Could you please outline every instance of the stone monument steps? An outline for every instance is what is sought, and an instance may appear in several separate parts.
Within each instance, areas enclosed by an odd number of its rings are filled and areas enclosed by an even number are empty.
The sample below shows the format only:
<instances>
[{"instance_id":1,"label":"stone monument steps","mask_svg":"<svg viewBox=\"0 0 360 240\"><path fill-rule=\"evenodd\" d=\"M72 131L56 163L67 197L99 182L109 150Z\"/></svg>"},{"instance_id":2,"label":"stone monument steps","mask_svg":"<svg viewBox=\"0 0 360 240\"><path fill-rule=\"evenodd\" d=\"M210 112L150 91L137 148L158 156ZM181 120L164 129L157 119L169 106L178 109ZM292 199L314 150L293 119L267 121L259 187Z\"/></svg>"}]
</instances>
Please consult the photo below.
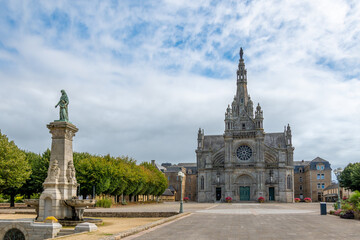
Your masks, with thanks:
<instances>
[{"instance_id":1,"label":"stone monument steps","mask_svg":"<svg viewBox=\"0 0 360 240\"><path fill-rule=\"evenodd\" d=\"M70 229L62 228L59 233L58 233L56 237L60 237L73 234L75 233L75 230L74 229Z\"/></svg>"}]
</instances>

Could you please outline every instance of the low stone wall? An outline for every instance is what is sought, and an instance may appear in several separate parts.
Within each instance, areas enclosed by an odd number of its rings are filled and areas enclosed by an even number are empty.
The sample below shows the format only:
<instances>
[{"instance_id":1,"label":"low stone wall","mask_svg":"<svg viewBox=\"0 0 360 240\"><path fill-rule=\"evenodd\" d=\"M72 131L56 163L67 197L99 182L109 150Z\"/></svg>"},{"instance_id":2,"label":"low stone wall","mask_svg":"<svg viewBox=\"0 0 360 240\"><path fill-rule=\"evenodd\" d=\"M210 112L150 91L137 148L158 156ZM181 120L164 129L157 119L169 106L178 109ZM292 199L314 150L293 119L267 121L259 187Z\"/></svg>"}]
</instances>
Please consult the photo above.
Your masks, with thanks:
<instances>
[{"instance_id":1,"label":"low stone wall","mask_svg":"<svg viewBox=\"0 0 360 240\"><path fill-rule=\"evenodd\" d=\"M178 214L178 212L86 212L85 211L84 216L89 217L110 217L129 218L154 218L163 217L165 218L173 216Z\"/></svg>"},{"instance_id":2,"label":"low stone wall","mask_svg":"<svg viewBox=\"0 0 360 240\"><path fill-rule=\"evenodd\" d=\"M3 239L5 235L9 230L14 229L21 231L25 238L25 240L40 240L55 237L57 233L61 230L62 226L58 223L37 223L32 219L19 219L15 220L0 220L0 239Z\"/></svg>"}]
</instances>

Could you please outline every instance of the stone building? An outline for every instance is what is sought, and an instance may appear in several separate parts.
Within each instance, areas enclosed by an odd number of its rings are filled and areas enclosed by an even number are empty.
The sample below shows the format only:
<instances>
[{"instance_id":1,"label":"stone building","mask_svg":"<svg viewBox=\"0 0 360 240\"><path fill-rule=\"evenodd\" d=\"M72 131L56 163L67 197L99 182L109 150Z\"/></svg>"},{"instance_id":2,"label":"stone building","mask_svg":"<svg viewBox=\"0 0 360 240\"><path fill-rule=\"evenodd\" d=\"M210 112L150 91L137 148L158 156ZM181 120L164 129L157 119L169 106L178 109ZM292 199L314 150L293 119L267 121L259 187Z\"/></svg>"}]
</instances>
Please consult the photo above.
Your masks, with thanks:
<instances>
[{"instance_id":1,"label":"stone building","mask_svg":"<svg viewBox=\"0 0 360 240\"><path fill-rule=\"evenodd\" d=\"M197 168L196 163L180 163L177 165L184 167L186 170L186 176L185 189L185 193L184 197L188 197L190 201L197 201Z\"/></svg>"},{"instance_id":2,"label":"stone building","mask_svg":"<svg viewBox=\"0 0 360 240\"><path fill-rule=\"evenodd\" d=\"M324 189L331 185L331 166L329 162L319 157L317 157L311 161L294 161L294 196L297 198L303 199L308 197L312 199L312 201L322 201Z\"/></svg>"},{"instance_id":3,"label":"stone building","mask_svg":"<svg viewBox=\"0 0 360 240\"><path fill-rule=\"evenodd\" d=\"M176 165L172 165L171 163L163 163L162 166L165 170L164 171L165 175L168 180L168 189L174 192L176 201L180 200L180 180L177 175L180 170L186 175L183 179L182 184L183 197L188 197L190 201L197 201L197 168L196 163L180 163Z\"/></svg>"},{"instance_id":4,"label":"stone building","mask_svg":"<svg viewBox=\"0 0 360 240\"><path fill-rule=\"evenodd\" d=\"M166 177L168 181L168 188L173 191L173 192L175 195L175 201L179 201L181 198L181 190L184 198L186 195L185 191L186 189L186 181L187 177L186 172L186 168L182 166L174 165L172 165L167 167L166 168L164 172ZM184 173L185 177L183 178L181 184L180 182L180 178L179 180L178 173L180 171L182 171Z\"/></svg>"},{"instance_id":5,"label":"stone building","mask_svg":"<svg viewBox=\"0 0 360 240\"><path fill-rule=\"evenodd\" d=\"M339 188L338 183L331 183L331 185L330 185L323 190L323 197L322 201L327 202L335 202L338 200ZM349 189L346 189L342 187L340 187L340 197L341 199L345 198L348 199L352 193L353 192Z\"/></svg>"},{"instance_id":6,"label":"stone building","mask_svg":"<svg viewBox=\"0 0 360 240\"><path fill-rule=\"evenodd\" d=\"M265 133L263 126L263 112L259 104L257 105L254 113L253 103L247 89L247 73L243 57L243 50L240 48L240 58L237 71L237 87L236 94L231 105L228 106L225 113L225 132L221 135L205 135L203 130L199 128L198 135L198 145L196 151L198 174L198 202L207 202L224 201L227 196L231 197L235 201L256 201L261 195L268 201L293 202L293 151L291 130L289 125L285 128L283 132L271 133Z\"/></svg>"}]
</instances>

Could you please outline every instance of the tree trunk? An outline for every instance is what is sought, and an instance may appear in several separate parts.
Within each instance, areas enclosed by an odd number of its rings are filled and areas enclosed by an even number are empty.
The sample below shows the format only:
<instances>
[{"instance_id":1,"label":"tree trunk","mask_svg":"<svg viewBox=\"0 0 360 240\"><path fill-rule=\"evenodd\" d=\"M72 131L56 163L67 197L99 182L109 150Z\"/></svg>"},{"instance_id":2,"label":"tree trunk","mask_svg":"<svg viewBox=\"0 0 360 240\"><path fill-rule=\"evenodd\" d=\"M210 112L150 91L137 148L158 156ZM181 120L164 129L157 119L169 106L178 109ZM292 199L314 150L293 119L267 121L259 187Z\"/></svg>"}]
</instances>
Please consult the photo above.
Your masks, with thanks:
<instances>
[{"instance_id":1,"label":"tree trunk","mask_svg":"<svg viewBox=\"0 0 360 240\"><path fill-rule=\"evenodd\" d=\"M15 194L10 194L10 207L15 207Z\"/></svg>"}]
</instances>

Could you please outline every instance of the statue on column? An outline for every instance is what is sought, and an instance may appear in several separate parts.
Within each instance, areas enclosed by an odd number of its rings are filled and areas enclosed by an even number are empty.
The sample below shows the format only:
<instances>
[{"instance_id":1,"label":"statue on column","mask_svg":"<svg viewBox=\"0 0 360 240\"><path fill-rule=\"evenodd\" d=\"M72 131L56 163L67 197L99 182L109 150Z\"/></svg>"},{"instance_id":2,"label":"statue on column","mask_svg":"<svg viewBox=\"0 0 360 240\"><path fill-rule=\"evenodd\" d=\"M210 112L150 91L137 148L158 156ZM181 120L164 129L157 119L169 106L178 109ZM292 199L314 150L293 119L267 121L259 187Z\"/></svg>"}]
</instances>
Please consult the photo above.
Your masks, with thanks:
<instances>
[{"instance_id":1,"label":"statue on column","mask_svg":"<svg viewBox=\"0 0 360 240\"><path fill-rule=\"evenodd\" d=\"M59 101L55 107L60 106L60 117L59 121L64 121L68 122L69 121L68 112L68 108L69 100L67 95L65 91L66 90L61 90L62 95Z\"/></svg>"}]
</instances>

